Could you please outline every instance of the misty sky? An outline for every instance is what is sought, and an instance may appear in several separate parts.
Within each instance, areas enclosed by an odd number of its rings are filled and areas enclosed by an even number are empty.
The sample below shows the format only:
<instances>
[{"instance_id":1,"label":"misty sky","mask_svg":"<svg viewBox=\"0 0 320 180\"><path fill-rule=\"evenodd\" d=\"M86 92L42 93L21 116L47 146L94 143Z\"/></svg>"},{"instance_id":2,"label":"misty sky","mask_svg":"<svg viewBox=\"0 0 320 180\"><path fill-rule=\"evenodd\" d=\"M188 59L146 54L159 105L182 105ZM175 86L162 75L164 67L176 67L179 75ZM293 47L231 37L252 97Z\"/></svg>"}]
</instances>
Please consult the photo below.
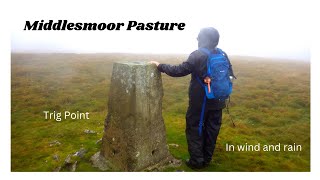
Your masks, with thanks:
<instances>
[{"instance_id":1,"label":"misty sky","mask_svg":"<svg viewBox=\"0 0 320 180\"><path fill-rule=\"evenodd\" d=\"M32 7L28 2L16 7L18 14L14 14L12 24L11 48L13 52L64 52L87 53L112 52L147 53L179 53L188 54L197 48L196 36L202 27L211 26L217 28L220 33L220 40L219 47L231 55L237 55L301 59L306 60L310 58L310 19L307 1L274 1L270 0L250 1L225 0L221 1L162 1L158 2L144 1L120 1L98 4L93 1L89 4L47 2ZM101 23L122 22L126 24L131 20L145 23L158 21L163 22L183 22L187 24L184 31L126 31L125 27L120 31L23 31L26 21L43 20L47 21L51 19L55 21L60 19L72 22L92 22Z\"/></svg>"}]
</instances>

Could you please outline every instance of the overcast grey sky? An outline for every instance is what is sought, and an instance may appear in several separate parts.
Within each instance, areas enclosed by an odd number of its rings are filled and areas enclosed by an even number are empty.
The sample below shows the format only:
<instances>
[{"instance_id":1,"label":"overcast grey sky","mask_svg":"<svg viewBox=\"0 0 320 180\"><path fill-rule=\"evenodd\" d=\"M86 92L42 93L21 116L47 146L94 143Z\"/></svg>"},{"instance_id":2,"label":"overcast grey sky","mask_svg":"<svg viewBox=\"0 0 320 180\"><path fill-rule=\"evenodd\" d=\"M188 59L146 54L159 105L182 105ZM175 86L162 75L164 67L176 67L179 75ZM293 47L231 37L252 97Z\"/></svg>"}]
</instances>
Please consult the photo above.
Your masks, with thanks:
<instances>
[{"instance_id":1,"label":"overcast grey sky","mask_svg":"<svg viewBox=\"0 0 320 180\"><path fill-rule=\"evenodd\" d=\"M112 52L147 53L181 53L188 54L197 48L196 37L201 27L212 26L218 29L221 35L219 47L231 55L271 57L297 59L310 59L310 22L308 1L265 0L253 1L248 0L192 1L161 1L157 2L149 1L106 1L85 3L79 3L62 1L46 2L38 2L36 6L28 1L19 5L13 15L12 26L11 46L13 52L64 52L87 53ZM122 22L126 24L131 20L145 23L158 21L163 22L183 22L187 24L184 31L128 31L124 28L120 31L83 31L79 32L73 31L23 31L26 21L42 20L47 21L51 19L55 21L60 19L72 22L92 22L101 23Z\"/></svg>"}]
</instances>

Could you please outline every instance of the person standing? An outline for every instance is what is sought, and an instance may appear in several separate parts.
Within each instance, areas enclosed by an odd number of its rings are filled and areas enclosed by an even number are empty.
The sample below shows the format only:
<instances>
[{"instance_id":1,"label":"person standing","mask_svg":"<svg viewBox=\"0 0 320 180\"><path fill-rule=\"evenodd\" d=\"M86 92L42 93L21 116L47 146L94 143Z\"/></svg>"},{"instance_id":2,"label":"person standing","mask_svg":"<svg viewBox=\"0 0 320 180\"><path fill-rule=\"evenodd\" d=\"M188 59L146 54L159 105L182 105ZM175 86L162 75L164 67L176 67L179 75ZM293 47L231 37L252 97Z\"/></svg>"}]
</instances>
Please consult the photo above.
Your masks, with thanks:
<instances>
[{"instance_id":1,"label":"person standing","mask_svg":"<svg viewBox=\"0 0 320 180\"><path fill-rule=\"evenodd\" d=\"M218 45L220 36L218 31L212 27L208 27L200 30L197 38L198 42L198 49L191 53L186 61L178 65L161 64L156 61L149 61L156 65L158 70L172 77L182 77L191 74L191 79L189 87L189 104L186 116L186 129L185 131L187 139L188 149L190 159L186 161L187 166L193 169L200 169L208 166L212 158L216 143L217 138L220 130L222 118L222 109L226 107L225 100L215 99L207 99L204 113L203 132L200 136L198 131L202 105L204 96L206 95L204 90L197 78L204 79L207 71L207 61L208 55L199 49L201 48L205 48L214 54L218 54L217 45ZM233 73L232 66L226 54L223 52L230 64L229 73L231 77L235 77Z\"/></svg>"}]
</instances>

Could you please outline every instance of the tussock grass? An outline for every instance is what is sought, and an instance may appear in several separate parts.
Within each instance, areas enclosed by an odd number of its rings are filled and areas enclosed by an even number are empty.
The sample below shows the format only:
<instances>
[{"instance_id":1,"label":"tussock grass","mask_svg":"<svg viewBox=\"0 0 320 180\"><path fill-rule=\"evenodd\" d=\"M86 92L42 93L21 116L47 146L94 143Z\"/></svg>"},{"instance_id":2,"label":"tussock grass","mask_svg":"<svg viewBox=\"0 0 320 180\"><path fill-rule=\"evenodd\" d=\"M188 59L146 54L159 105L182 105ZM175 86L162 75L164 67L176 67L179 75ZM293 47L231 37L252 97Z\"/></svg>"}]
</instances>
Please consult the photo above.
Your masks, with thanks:
<instances>
[{"instance_id":1,"label":"tussock grass","mask_svg":"<svg viewBox=\"0 0 320 180\"><path fill-rule=\"evenodd\" d=\"M166 63L177 64L188 57L184 55L146 55L124 54L12 54L11 66L12 70L11 89L11 149L12 171L53 171L63 163L68 154L72 154L84 147L88 151L83 158L79 159L77 171L99 171L90 165L89 159L101 146L95 142L103 136L103 125L107 110L108 95L113 62L120 61L140 60L144 61L155 60ZM231 57L235 73L238 78L234 83L234 92L231 99L230 110L236 124L236 128L233 128L228 114L224 113L222 127L219 135L213 160L208 168L203 171L310 171L310 64L306 62L279 61L249 57ZM188 154L185 133L185 115L188 105L188 87L190 76L178 78L173 78L163 74L162 78L164 87L163 112L167 133L167 142L180 145L176 147L170 147L170 151L177 159L188 159ZM302 151L296 152L226 152L225 146L227 144L291 144L302 144ZM59 122L52 120L45 120L43 110L54 111L77 111L90 112L90 120L66 120ZM177 169L169 168L164 171L173 171L177 170L192 171L184 164ZM96 134L84 134L85 129L94 130ZM60 145L49 146L55 140L60 141ZM53 159L54 154L58 156L58 160Z\"/></svg>"}]
</instances>

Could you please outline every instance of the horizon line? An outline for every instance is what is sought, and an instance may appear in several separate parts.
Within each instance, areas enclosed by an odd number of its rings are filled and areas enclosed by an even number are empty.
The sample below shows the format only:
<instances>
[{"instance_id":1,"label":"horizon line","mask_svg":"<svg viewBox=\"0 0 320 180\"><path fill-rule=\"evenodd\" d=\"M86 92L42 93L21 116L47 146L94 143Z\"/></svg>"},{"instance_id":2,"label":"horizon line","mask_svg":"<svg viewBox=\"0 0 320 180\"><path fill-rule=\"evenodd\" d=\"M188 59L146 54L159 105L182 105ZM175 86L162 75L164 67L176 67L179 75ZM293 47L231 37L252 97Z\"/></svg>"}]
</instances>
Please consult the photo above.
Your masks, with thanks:
<instances>
[{"instance_id":1,"label":"horizon line","mask_svg":"<svg viewBox=\"0 0 320 180\"><path fill-rule=\"evenodd\" d=\"M169 52L165 53L161 52L156 53L144 52L49 52L51 51L44 52L24 51L12 51L11 49L11 54L125 54L144 55L182 55L186 56L190 54L191 53L175 53ZM307 58L294 58L286 57L288 58L276 56L266 56L248 55L232 54L228 54L228 56L235 57L246 57L253 58L279 60L298 61L306 61L310 62L311 61L311 57Z\"/></svg>"}]
</instances>

